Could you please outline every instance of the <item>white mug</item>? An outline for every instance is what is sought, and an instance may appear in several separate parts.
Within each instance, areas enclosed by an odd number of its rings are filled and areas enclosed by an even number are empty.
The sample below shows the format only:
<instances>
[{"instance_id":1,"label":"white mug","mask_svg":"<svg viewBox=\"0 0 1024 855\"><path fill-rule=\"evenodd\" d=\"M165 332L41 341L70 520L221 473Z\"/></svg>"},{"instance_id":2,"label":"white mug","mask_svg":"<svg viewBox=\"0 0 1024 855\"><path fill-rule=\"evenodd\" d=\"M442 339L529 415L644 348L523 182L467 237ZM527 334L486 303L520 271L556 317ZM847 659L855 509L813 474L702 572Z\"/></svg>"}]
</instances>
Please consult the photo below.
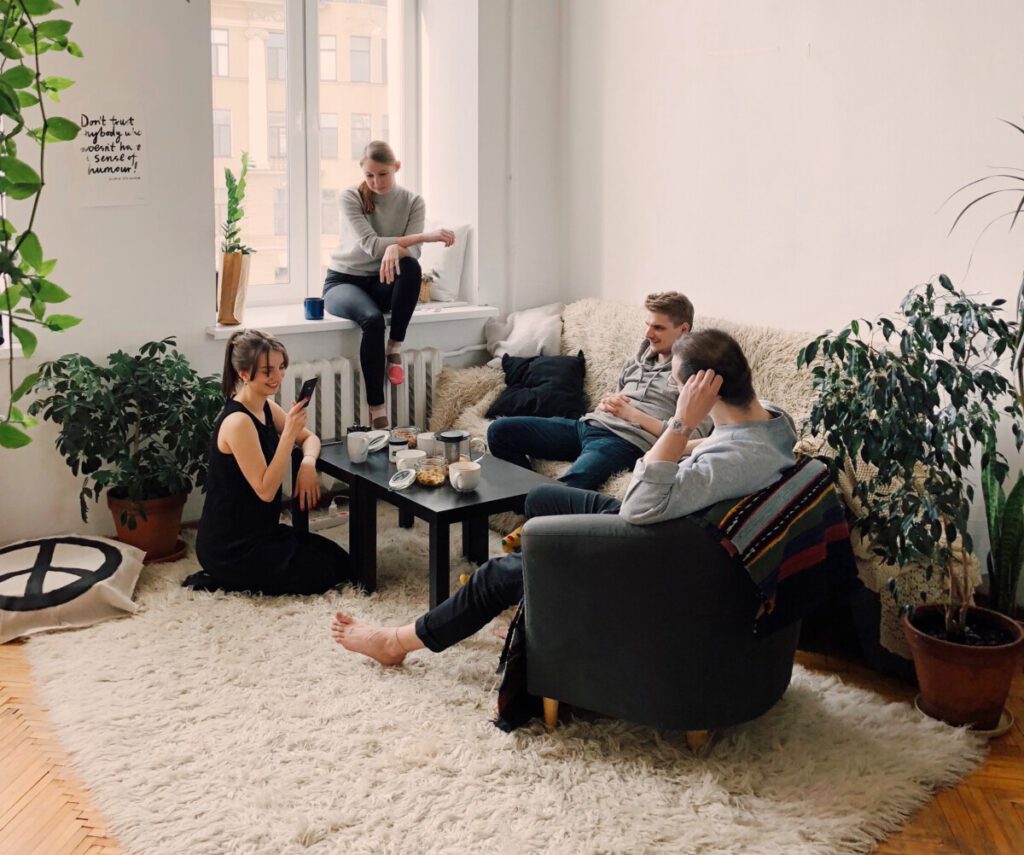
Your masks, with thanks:
<instances>
[{"instance_id":1,"label":"white mug","mask_svg":"<svg viewBox=\"0 0 1024 855\"><path fill-rule=\"evenodd\" d=\"M421 449L425 451L428 456L437 456L439 452L435 438L434 432L424 432L417 434L416 439L417 449Z\"/></svg>"},{"instance_id":2,"label":"white mug","mask_svg":"<svg viewBox=\"0 0 1024 855\"><path fill-rule=\"evenodd\" d=\"M396 452L396 466L397 470L408 469L416 469L418 460L423 459L427 456L426 452L420 449L408 449Z\"/></svg>"},{"instance_id":3,"label":"white mug","mask_svg":"<svg viewBox=\"0 0 1024 855\"><path fill-rule=\"evenodd\" d=\"M470 492L476 490L481 480L481 465L474 461L461 461L450 463L448 469L449 479L453 488L458 492Z\"/></svg>"},{"instance_id":4,"label":"white mug","mask_svg":"<svg viewBox=\"0 0 1024 855\"><path fill-rule=\"evenodd\" d=\"M346 445L349 458L352 463L361 463L366 461L370 442L370 438L368 432L349 432L346 437Z\"/></svg>"}]
</instances>

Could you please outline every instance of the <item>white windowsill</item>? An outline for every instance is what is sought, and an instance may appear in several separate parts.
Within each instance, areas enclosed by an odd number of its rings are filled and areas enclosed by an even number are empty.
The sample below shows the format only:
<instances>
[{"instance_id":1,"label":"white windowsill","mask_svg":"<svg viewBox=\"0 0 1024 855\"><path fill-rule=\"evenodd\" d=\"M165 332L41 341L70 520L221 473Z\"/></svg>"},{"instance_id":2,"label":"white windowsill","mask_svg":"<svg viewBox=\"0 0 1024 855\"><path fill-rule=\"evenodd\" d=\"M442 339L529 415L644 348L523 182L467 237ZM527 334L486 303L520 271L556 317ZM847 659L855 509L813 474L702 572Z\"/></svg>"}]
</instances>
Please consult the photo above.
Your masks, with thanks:
<instances>
[{"instance_id":1,"label":"white windowsill","mask_svg":"<svg viewBox=\"0 0 1024 855\"><path fill-rule=\"evenodd\" d=\"M358 325L353 321L325 314L324 320L306 320L302 304L250 307L245 309L242 325L230 325L214 324L206 326L206 334L216 340L225 340L240 328L255 328L279 336L356 329ZM412 325L428 323L496 317L500 313L496 307L472 305L460 302L452 303L431 303L418 304L410 321Z\"/></svg>"}]
</instances>

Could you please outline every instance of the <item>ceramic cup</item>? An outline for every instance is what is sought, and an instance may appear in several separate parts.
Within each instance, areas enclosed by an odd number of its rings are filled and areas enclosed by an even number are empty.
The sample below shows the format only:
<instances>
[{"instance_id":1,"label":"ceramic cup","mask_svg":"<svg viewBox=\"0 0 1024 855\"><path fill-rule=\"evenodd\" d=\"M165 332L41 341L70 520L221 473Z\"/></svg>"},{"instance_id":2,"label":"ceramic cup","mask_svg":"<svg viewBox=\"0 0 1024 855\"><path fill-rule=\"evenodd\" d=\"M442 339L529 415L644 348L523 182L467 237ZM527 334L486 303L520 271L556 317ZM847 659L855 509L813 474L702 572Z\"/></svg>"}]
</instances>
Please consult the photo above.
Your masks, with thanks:
<instances>
[{"instance_id":1,"label":"ceramic cup","mask_svg":"<svg viewBox=\"0 0 1024 855\"><path fill-rule=\"evenodd\" d=\"M324 317L324 302L323 298L313 297L309 297L304 299L304 315L307 320L322 320Z\"/></svg>"},{"instance_id":2,"label":"ceramic cup","mask_svg":"<svg viewBox=\"0 0 1024 855\"><path fill-rule=\"evenodd\" d=\"M427 455L424 450L416 449L403 450L396 453L396 467L398 470L407 469L416 469L418 461L425 458Z\"/></svg>"},{"instance_id":3,"label":"ceramic cup","mask_svg":"<svg viewBox=\"0 0 1024 855\"><path fill-rule=\"evenodd\" d=\"M433 456L438 454L440 450L437 447L435 437L433 432L423 432L416 435L416 447L427 452L427 456Z\"/></svg>"},{"instance_id":4,"label":"ceramic cup","mask_svg":"<svg viewBox=\"0 0 1024 855\"><path fill-rule=\"evenodd\" d=\"M472 461L462 461L449 464L448 469L449 479L453 488L458 492L470 492L476 490L481 480L481 467L479 463Z\"/></svg>"},{"instance_id":5,"label":"ceramic cup","mask_svg":"<svg viewBox=\"0 0 1024 855\"><path fill-rule=\"evenodd\" d=\"M361 463L367 460L370 438L367 432L349 432L346 437L346 446L348 455L351 462L356 463Z\"/></svg>"}]
</instances>

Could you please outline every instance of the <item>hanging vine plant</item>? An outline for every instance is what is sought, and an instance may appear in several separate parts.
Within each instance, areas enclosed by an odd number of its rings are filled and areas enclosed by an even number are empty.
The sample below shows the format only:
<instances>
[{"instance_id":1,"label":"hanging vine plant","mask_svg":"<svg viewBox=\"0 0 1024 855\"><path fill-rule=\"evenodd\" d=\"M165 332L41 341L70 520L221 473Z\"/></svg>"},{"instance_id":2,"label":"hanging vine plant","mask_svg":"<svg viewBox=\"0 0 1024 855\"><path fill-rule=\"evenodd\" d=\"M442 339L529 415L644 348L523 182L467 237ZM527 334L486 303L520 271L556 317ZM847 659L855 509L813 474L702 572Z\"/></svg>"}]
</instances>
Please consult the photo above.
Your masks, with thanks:
<instances>
[{"instance_id":1,"label":"hanging vine plant","mask_svg":"<svg viewBox=\"0 0 1024 855\"><path fill-rule=\"evenodd\" d=\"M5 412L0 412L0 447L17 448L31 442L27 430L37 422L16 405L39 378L38 372L29 372L15 388L14 375L15 339L27 359L36 351L38 330L60 332L81 322L78 317L50 312L51 307L67 300L70 295L50 278L57 261L45 257L41 241L34 228L45 181L44 160L48 144L75 139L80 127L71 119L47 113L47 100L58 102L62 91L74 84L71 79L45 74L43 54L56 51L82 58L81 48L69 38L72 23L53 14L63 8L53 0L0 0L0 243L0 308L5 320L0 336L6 359L6 383L9 393ZM13 210L12 201L23 203ZM2 339L4 328L10 335Z\"/></svg>"}]
</instances>

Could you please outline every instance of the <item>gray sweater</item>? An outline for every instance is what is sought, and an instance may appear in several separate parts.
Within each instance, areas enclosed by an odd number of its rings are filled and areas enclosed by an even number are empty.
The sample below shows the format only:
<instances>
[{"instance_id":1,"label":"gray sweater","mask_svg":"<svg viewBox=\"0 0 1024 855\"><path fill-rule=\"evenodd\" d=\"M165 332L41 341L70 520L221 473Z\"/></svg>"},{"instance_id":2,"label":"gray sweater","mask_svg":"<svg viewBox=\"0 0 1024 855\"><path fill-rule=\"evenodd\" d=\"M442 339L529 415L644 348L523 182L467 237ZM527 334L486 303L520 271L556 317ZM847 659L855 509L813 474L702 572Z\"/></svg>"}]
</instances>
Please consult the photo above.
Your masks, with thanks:
<instances>
[{"instance_id":1,"label":"gray sweater","mask_svg":"<svg viewBox=\"0 0 1024 855\"><path fill-rule=\"evenodd\" d=\"M368 215L364 213L357 187L353 186L343 191L340 198L341 220L339 244L332 253L328 266L330 270L351 275L371 275L379 273L380 265L385 249L400 237L423 232L425 218L425 204L421 197L396 184L388 194L374 196L375 211ZM420 245L407 248L409 254L417 259L420 254Z\"/></svg>"},{"instance_id":2,"label":"gray sweater","mask_svg":"<svg viewBox=\"0 0 1024 855\"><path fill-rule=\"evenodd\" d=\"M790 417L777 406L761 401L762 405L774 416L771 420L716 426L708 438L680 463L638 460L619 513L631 524L651 524L685 516L723 500L749 495L777 481L783 471L795 464L794 446L797 440Z\"/></svg>"},{"instance_id":3,"label":"gray sweater","mask_svg":"<svg viewBox=\"0 0 1024 855\"><path fill-rule=\"evenodd\" d=\"M662 420L662 432L667 426L667 421L674 416L678 395L678 389L668 384L671 373L671 359L659 361L657 354L651 352L649 342L644 341L635 358L624 365L618 381L618 392L624 393L633 405L644 414ZM641 427L609 413L593 411L580 418L585 422L594 422L646 452L652 447L657 438ZM692 438L706 437L711 431L714 423L709 419L705 419L692 434Z\"/></svg>"}]
</instances>

